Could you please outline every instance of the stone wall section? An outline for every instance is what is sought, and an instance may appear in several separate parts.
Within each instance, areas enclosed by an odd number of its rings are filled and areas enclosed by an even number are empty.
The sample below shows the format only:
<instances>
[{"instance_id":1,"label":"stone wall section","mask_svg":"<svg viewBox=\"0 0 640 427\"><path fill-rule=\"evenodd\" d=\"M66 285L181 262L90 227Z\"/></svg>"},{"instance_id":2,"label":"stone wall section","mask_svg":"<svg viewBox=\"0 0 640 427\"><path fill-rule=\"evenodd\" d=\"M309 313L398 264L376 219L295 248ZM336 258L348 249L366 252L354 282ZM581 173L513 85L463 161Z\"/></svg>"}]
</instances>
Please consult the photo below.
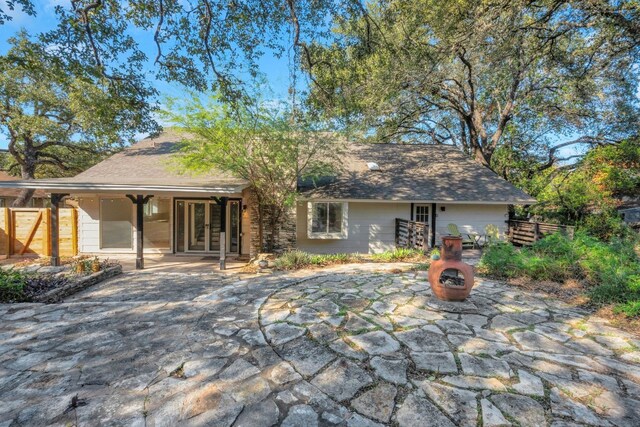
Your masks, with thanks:
<instances>
[{"instance_id":1,"label":"stone wall section","mask_svg":"<svg viewBox=\"0 0 640 427\"><path fill-rule=\"evenodd\" d=\"M274 252L278 254L296 247L296 209L295 205L288 208L284 215L285 217L276 233L275 245ZM260 247L259 236L259 222L258 205L254 192L250 190L246 190L249 203L250 221L250 257L255 258L260 253L265 251ZM263 221L264 225L263 230L265 242L269 239L271 233L270 226L270 213L268 209L265 209Z\"/></svg>"}]
</instances>

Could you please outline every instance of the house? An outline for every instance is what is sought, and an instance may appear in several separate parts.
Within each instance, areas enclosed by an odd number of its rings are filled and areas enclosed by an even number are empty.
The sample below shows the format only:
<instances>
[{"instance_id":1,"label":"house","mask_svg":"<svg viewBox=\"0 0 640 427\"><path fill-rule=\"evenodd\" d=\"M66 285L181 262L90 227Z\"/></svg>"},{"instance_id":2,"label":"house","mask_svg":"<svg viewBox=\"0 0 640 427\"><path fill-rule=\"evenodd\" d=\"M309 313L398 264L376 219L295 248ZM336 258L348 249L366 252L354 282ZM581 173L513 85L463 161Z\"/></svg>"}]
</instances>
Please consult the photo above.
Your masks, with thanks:
<instances>
[{"instance_id":1,"label":"house","mask_svg":"<svg viewBox=\"0 0 640 427\"><path fill-rule=\"evenodd\" d=\"M455 223L461 233L484 234L486 225L496 225L503 236L506 232L509 205L532 204L535 200L494 173L471 159L454 146L431 145L357 144L348 148L342 172L332 180L316 187L302 187L297 209L297 247L305 251L325 253L346 252L371 253L395 248L395 218L403 218L428 224L431 231L430 247L439 244L442 236L448 234L447 224ZM321 231L324 221L328 222L329 232ZM342 222L332 222L341 216Z\"/></svg>"},{"instance_id":2,"label":"house","mask_svg":"<svg viewBox=\"0 0 640 427\"><path fill-rule=\"evenodd\" d=\"M640 197L627 197L629 196L620 198L620 204L617 208L618 213L620 214L621 218L626 224L635 229L640 229Z\"/></svg>"},{"instance_id":3,"label":"house","mask_svg":"<svg viewBox=\"0 0 640 427\"><path fill-rule=\"evenodd\" d=\"M21 190L14 188L8 188L0 188L0 207L8 207L12 206L13 202L19 197ZM38 208L43 207L47 207L49 203L48 195L43 190L36 190L27 207L34 207ZM0 182L13 181L17 181L21 178L10 175L4 171L0 171Z\"/></svg>"},{"instance_id":4,"label":"house","mask_svg":"<svg viewBox=\"0 0 640 427\"><path fill-rule=\"evenodd\" d=\"M300 199L278 235L279 248L297 247L308 252L380 252L395 247L395 219L402 218L426 223L433 231L432 244L437 243L450 222L457 224L462 232L483 232L486 224L494 224L504 230L510 204L531 204L535 200L451 146L413 145L377 145L355 144L347 149L338 173L314 185L300 183ZM78 203L78 248L80 253L94 254L137 253L137 267L143 268L143 253L204 254L219 255L222 267L226 257L253 256L259 251L257 236L257 211L248 182L218 171L203 176L181 173L175 159L179 135L164 133L158 137L145 139L72 178L67 178L0 183L0 187L35 188L53 193L54 208L63 195L72 195Z\"/></svg>"}]
</instances>

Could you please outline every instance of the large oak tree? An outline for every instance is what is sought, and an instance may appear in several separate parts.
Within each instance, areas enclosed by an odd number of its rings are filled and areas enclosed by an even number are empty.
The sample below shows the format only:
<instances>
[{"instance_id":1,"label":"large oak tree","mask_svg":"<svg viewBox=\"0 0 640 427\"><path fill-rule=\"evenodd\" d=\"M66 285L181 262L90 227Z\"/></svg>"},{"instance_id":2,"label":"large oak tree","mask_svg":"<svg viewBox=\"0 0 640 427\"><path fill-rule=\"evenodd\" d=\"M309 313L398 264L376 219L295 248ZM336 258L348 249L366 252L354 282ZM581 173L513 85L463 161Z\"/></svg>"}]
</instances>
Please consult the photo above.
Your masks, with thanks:
<instances>
[{"instance_id":1,"label":"large oak tree","mask_svg":"<svg viewBox=\"0 0 640 427\"><path fill-rule=\"evenodd\" d=\"M102 65L68 53L64 45L54 45L39 39L31 39L23 32L9 40L11 47L7 53L0 57L0 131L7 140L10 157L4 161L6 167L24 179L32 179L38 176L63 176L77 173L133 139L136 132L153 131L157 128L151 116L153 105L149 102L154 93L141 73L134 70L137 61L131 58L118 72L112 73ZM34 190L24 190L15 202L14 206L24 206L32 196Z\"/></svg>"},{"instance_id":2,"label":"large oak tree","mask_svg":"<svg viewBox=\"0 0 640 427\"><path fill-rule=\"evenodd\" d=\"M639 11L637 1L492 0L478 1L394 0L370 2L356 13L334 21L334 36L304 47L303 63L314 80L311 102L327 114L376 137L381 141L444 143L455 143L484 165L491 166L495 153L507 144L509 153L520 148L535 156L541 167L549 167L561 157L562 148L575 144L603 144L618 141L638 130L638 101L636 94L638 81Z\"/></svg>"}]
</instances>

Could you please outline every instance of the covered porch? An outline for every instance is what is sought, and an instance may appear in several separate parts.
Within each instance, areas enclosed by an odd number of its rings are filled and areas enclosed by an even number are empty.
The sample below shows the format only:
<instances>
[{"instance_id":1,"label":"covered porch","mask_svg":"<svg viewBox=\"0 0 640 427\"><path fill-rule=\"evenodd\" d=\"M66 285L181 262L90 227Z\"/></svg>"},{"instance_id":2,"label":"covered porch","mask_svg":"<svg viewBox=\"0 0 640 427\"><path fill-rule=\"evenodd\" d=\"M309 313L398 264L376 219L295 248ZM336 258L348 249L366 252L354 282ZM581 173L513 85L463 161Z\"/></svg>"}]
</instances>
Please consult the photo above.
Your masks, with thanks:
<instances>
[{"instance_id":1,"label":"covered porch","mask_svg":"<svg viewBox=\"0 0 640 427\"><path fill-rule=\"evenodd\" d=\"M201 256L193 255L185 256L173 254L146 254L144 258L144 272L167 274L206 274L214 272L238 273L246 266L248 259L242 256L227 256L225 260L225 264L223 269L220 268L219 258L215 256ZM109 258L119 262L122 266L124 271L133 271L137 270L137 260L136 255L116 255Z\"/></svg>"},{"instance_id":2,"label":"covered porch","mask_svg":"<svg viewBox=\"0 0 640 427\"><path fill-rule=\"evenodd\" d=\"M78 242L79 254L99 256L122 260L125 268L135 259L135 269L145 269L145 258L149 259L151 269L170 270L180 264L180 271L186 271L190 268L211 270L211 264L216 263L221 271L227 268L227 259L237 260L248 253L248 239L243 239L243 225L249 230L247 206L249 196L244 185L226 185L176 186L141 184L117 184L78 182L64 179L16 181L0 184L14 188L41 189L51 194L50 240L52 265L60 265L59 230L59 216L61 201L66 198L71 198L78 213Z\"/></svg>"}]
</instances>

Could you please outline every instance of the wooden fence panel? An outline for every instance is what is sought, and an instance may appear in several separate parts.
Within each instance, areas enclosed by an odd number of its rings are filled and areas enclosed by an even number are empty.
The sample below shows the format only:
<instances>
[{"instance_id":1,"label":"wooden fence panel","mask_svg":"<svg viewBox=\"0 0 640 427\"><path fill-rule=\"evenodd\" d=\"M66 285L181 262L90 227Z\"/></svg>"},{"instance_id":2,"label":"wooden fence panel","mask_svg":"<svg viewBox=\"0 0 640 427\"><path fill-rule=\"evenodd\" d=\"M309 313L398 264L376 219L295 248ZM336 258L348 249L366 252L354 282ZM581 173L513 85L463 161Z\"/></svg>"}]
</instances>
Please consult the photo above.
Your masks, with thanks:
<instances>
[{"instance_id":1,"label":"wooden fence panel","mask_svg":"<svg viewBox=\"0 0 640 427\"><path fill-rule=\"evenodd\" d=\"M51 256L50 230L51 213L49 208L0 208L0 255L8 256L15 255L28 255ZM60 208L59 240L60 256L77 256L77 211L72 208Z\"/></svg>"},{"instance_id":2,"label":"wooden fence panel","mask_svg":"<svg viewBox=\"0 0 640 427\"><path fill-rule=\"evenodd\" d=\"M77 210L70 208L61 208L59 211L59 250L60 256L66 257L69 256L75 256L77 253Z\"/></svg>"},{"instance_id":3,"label":"wooden fence panel","mask_svg":"<svg viewBox=\"0 0 640 427\"><path fill-rule=\"evenodd\" d=\"M513 220L508 221L509 227L509 241L514 244L526 246L526 245L530 245L548 235L558 232L565 234L572 239L574 234L574 227L562 225Z\"/></svg>"},{"instance_id":4,"label":"wooden fence panel","mask_svg":"<svg viewBox=\"0 0 640 427\"><path fill-rule=\"evenodd\" d=\"M11 254L17 254L21 255L30 254L35 254L48 256L49 252L47 243L48 221L48 215L46 215L46 209L28 209L20 208L18 209L12 209L12 215L11 220L13 227L12 233L13 237L12 242Z\"/></svg>"},{"instance_id":5,"label":"wooden fence panel","mask_svg":"<svg viewBox=\"0 0 640 427\"><path fill-rule=\"evenodd\" d=\"M0 208L0 255L8 256L10 252L11 244L10 229L11 231L10 212L8 208L4 207L5 208Z\"/></svg>"},{"instance_id":6,"label":"wooden fence panel","mask_svg":"<svg viewBox=\"0 0 640 427\"><path fill-rule=\"evenodd\" d=\"M398 247L422 250L426 252L430 246L428 244L429 240L429 230L428 225L420 222L409 221L404 219L396 218L396 246Z\"/></svg>"}]
</instances>

